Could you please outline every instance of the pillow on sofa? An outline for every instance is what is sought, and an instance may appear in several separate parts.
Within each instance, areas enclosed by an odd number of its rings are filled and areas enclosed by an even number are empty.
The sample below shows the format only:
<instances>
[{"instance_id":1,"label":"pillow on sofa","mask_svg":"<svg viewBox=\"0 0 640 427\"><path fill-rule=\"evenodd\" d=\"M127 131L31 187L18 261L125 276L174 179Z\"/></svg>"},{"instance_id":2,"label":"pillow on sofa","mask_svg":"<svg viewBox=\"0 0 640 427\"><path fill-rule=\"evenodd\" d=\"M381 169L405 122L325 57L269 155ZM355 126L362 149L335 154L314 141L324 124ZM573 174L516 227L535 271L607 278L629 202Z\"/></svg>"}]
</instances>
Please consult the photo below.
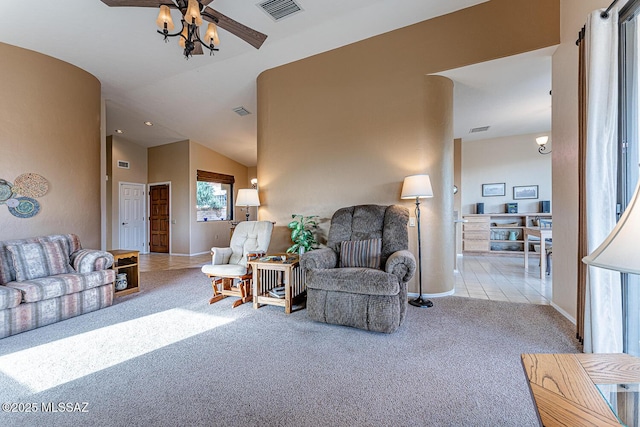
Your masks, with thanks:
<instances>
[{"instance_id":1,"label":"pillow on sofa","mask_svg":"<svg viewBox=\"0 0 640 427\"><path fill-rule=\"evenodd\" d=\"M376 239L372 239L356 241L342 241L340 248L340 263L341 267L362 267L379 269L381 260L382 239L378 238Z\"/></svg>"},{"instance_id":2,"label":"pillow on sofa","mask_svg":"<svg viewBox=\"0 0 640 427\"><path fill-rule=\"evenodd\" d=\"M16 275L16 281L23 281L55 275L74 272L69 262L69 257L61 241L57 241L30 243L5 246L11 256Z\"/></svg>"}]
</instances>

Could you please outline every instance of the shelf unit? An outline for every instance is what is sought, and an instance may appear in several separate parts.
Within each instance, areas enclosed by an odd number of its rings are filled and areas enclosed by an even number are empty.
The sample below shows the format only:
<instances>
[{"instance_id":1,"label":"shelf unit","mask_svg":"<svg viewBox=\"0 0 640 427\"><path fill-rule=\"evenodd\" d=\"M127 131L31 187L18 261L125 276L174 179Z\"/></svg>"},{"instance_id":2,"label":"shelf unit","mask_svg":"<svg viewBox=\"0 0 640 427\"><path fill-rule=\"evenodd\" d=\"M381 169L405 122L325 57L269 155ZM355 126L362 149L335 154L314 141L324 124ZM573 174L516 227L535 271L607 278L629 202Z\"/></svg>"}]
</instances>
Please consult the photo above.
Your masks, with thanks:
<instances>
[{"instance_id":1,"label":"shelf unit","mask_svg":"<svg viewBox=\"0 0 640 427\"><path fill-rule=\"evenodd\" d=\"M463 251L473 253L496 254L512 255L517 254L524 254L524 228L538 225L534 222L539 219L552 219L552 213L496 213L494 214L473 214L463 215Z\"/></svg>"},{"instance_id":2,"label":"shelf unit","mask_svg":"<svg viewBox=\"0 0 640 427\"><path fill-rule=\"evenodd\" d=\"M113 255L114 259L114 263L112 267L117 273L127 273L127 288L120 290L115 290L115 281L114 284L114 297L122 296L134 293L139 292L139 270L138 265L139 255L139 251L131 250L116 249L107 251Z\"/></svg>"}]
</instances>

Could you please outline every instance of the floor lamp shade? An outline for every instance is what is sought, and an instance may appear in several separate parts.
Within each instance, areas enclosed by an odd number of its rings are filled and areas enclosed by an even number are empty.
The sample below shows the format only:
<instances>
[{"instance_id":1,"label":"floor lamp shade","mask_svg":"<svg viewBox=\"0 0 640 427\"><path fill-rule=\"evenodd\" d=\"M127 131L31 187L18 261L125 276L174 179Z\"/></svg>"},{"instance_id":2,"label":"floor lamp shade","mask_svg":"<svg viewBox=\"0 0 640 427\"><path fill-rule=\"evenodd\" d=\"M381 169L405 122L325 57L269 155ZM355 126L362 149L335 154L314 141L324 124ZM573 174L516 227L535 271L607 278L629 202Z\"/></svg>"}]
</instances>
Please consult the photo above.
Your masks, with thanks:
<instances>
[{"instance_id":1,"label":"floor lamp shade","mask_svg":"<svg viewBox=\"0 0 640 427\"><path fill-rule=\"evenodd\" d=\"M419 175L413 175L405 177L402 188L401 197L403 199L426 198L433 197L433 193L430 179L428 174L421 174Z\"/></svg>"},{"instance_id":2,"label":"floor lamp shade","mask_svg":"<svg viewBox=\"0 0 640 427\"><path fill-rule=\"evenodd\" d=\"M588 265L618 271L623 273L640 274L640 251L638 251L638 242L640 242L640 183L639 183L629 204L615 227L599 247L594 250L591 254L583 258L583 262Z\"/></svg>"}]
</instances>

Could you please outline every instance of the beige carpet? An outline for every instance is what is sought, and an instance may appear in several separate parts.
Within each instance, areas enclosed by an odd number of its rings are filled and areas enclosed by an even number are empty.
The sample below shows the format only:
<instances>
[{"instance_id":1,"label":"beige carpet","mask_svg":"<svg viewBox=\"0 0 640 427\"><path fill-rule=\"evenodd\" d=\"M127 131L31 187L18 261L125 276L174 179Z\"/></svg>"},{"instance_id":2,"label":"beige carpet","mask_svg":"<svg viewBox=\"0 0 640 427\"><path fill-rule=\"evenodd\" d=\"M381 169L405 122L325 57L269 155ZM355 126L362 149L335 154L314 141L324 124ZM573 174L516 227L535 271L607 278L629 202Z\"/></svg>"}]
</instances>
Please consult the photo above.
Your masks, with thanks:
<instances>
[{"instance_id":1,"label":"beige carpet","mask_svg":"<svg viewBox=\"0 0 640 427\"><path fill-rule=\"evenodd\" d=\"M520 353L579 352L572 325L549 306L486 301L453 297L435 299L433 309L408 308L407 322L395 333L388 335L311 322L303 309L286 316L281 308L269 306L255 311L249 303L232 310L233 297L209 306L210 284L197 268L141 274L143 292L117 299L113 307L0 340L0 402L14 402L37 413L0 413L0 424L15 426L466 426L537 426L537 419L519 359ZM87 412L50 412L59 403L72 403L61 407Z\"/></svg>"}]
</instances>

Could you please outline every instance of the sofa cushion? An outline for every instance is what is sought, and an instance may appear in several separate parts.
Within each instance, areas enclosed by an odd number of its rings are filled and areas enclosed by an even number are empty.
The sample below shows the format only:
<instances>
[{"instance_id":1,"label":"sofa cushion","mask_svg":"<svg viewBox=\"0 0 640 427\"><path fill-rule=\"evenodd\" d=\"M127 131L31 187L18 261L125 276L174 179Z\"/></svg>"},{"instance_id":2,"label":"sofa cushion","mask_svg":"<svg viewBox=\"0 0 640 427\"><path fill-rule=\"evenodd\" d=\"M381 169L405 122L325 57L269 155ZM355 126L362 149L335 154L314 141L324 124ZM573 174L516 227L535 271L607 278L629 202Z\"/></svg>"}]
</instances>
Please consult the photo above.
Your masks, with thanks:
<instances>
[{"instance_id":1,"label":"sofa cushion","mask_svg":"<svg viewBox=\"0 0 640 427\"><path fill-rule=\"evenodd\" d=\"M17 281L22 281L55 275L68 273L73 271L69 263L69 256L65 249L60 241L52 241L48 242L38 242L14 245L10 245L6 247L12 258L14 268Z\"/></svg>"},{"instance_id":2,"label":"sofa cushion","mask_svg":"<svg viewBox=\"0 0 640 427\"><path fill-rule=\"evenodd\" d=\"M400 290L399 282L396 276L385 272L381 270L366 268L341 268L337 269L314 269L306 271L306 276L307 288L350 293L372 295L397 295Z\"/></svg>"},{"instance_id":3,"label":"sofa cushion","mask_svg":"<svg viewBox=\"0 0 640 427\"><path fill-rule=\"evenodd\" d=\"M340 251L340 267L361 267L379 269L380 267L382 242L382 238L376 238L372 239L351 241L345 241L341 242Z\"/></svg>"},{"instance_id":4,"label":"sofa cushion","mask_svg":"<svg viewBox=\"0 0 640 427\"><path fill-rule=\"evenodd\" d=\"M13 308L17 306L21 303L22 299L22 293L18 290L4 286L0 285L0 310L8 309Z\"/></svg>"},{"instance_id":5,"label":"sofa cushion","mask_svg":"<svg viewBox=\"0 0 640 427\"><path fill-rule=\"evenodd\" d=\"M12 288L21 291L23 302L34 302L49 299L82 291L114 282L115 278L115 270L108 269L89 273L76 273L64 274L40 278L19 282L17 281L6 284L6 287Z\"/></svg>"}]
</instances>

